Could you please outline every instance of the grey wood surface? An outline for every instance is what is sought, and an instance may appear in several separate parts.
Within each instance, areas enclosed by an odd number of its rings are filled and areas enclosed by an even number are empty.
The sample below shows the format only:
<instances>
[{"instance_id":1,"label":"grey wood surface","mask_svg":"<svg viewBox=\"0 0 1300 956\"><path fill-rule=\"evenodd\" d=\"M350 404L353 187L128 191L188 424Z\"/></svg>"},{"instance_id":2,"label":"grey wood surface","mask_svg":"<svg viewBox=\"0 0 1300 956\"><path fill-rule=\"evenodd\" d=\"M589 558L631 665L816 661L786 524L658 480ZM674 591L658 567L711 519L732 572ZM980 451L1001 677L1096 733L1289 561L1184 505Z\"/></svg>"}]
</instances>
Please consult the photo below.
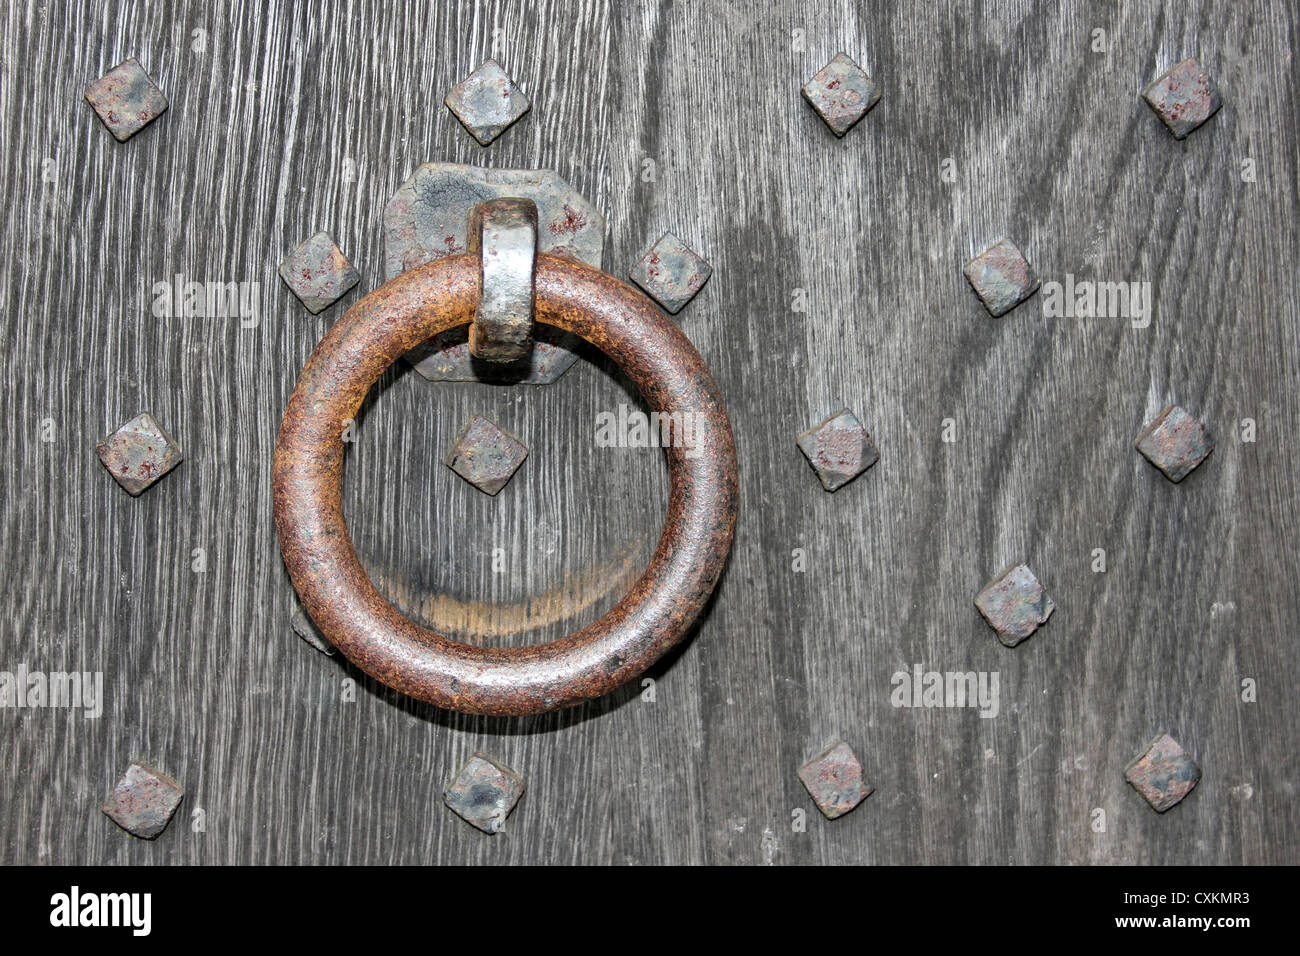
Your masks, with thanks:
<instances>
[{"instance_id":1,"label":"grey wood surface","mask_svg":"<svg viewBox=\"0 0 1300 956\"><path fill-rule=\"evenodd\" d=\"M1298 408L1297 8L1288 2L954 3L534 2L11 5L0 12L0 280L4 361L1 669L102 671L104 716L54 709L0 709L0 863L338 863L1212 863L1297 862ZM269 464L278 424L300 368L328 326L382 278L382 207L421 161L555 168L608 215L605 269L621 276L664 229L677 233L713 263L713 279L677 318L712 368L729 406L741 456L742 507L731 565L693 641L652 670L654 701L637 686L569 712L516 720L458 716L406 699L306 645L288 627L296 602L273 536ZM593 354L545 389L431 384L399 365L369 397L345 471L345 506L357 547L379 584L413 617L474 641L504 646L557 637L609 609L638 575L659 534L668 488L661 452L596 448L595 414L637 400L610 364ZM1018 241L1045 280L1151 281L1154 321L1046 319L1040 297L991 320L962 277L963 262L1005 232ZM138 500L123 494L94 456L95 441L145 408L178 438L186 462ZM500 836L484 837L442 807L441 788L473 750L493 753L526 776L529 789ZM441 105L446 91L489 55L498 58L533 102L530 115L482 149ZM846 404L857 411L882 449L879 465L834 495L823 492L794 443L795 434ZM1001 646L971 602L987 578L1023 559L1041 576L1060 609L1040 633L1013 650ZM187 790L180 814L155 843L130 838L98 810L119 773L139 757L175 775ZM282 254L319 228L331 232L364 275L359 287L321 316L309 316L275 275ZM84 85L134 54L169 96L170 110L132 141L116 143L82 98ZM531 457L500 497L485 498L440 460L470 413L487 414L530 446ZM1204 417L1218 437L1215 453L1181 485L1171 484L1132 449L1139 428L1171 400ZM1184 56L1200 57L1223 89L1224 109L1185 141L1174 141L1138 93ZM882 103L840 141L800 99L799 86L842 49L883 87ZM1169 731L1200 761L1205 779L1180 807L1158 816L1123 781L1123 766L1159 731ZM891 707L891 675L919 664L926 670L998 672L1000 713ZM797 766L840 736L861 756L876 794L840 821L822 820L796 776ZM152 287L173 278L260 283L256 328L228 319L155 317ZM1257 442L1240 441L1242 419L1257 422Z\"/></svg>"}]
</instances>

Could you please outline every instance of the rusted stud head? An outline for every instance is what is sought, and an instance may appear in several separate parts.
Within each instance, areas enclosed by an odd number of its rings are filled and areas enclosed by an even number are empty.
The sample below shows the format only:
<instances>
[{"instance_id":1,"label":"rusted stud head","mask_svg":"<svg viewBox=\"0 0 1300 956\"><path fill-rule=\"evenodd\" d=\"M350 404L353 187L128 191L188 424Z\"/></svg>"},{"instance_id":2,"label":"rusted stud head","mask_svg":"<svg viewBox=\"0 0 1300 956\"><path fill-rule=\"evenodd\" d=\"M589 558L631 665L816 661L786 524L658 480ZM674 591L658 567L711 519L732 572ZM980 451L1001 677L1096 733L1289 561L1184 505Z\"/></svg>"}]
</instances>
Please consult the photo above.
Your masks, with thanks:
<instances>
[{"instance_id":1,"label":"rusted stud head","mask_svg":"<svg viewBox=\"0 0 1300 956\"><path fill-rule=\"evenodd\" d=\"M1019 564L1003 571L985 586L976 597L975 603L980 612L997 633L1000 641L1008 647L1013 647L1033 634L1039 626L1045 623L1057 607L1047 595L1041 582L1025 564Z\"/></svg>"},{"instance_id":2,"label":"rusted stud head","mask_svg":"<svg viewBox=\"0 0 1300 956\"><path fill-rule=\"evenodd\" d=\"M1193 470L1213 451L1214 445L1212 435L1205 425L1180 406L1170 404L1144 429L1135 442L1136 449L1173 482L1179 482Z\"/></svg>"},{"instance_id":3,"label":"rusted stud head","mask_svg":"<svg viewBox=\"0 0 1300 956\"><path fill-rule=\"evenodd\" d=\"M304 611L299 609L291 619L291 627L300 638L315 649L328 656L333 656L337 653L334 647Z\"/></svg>"},{"instance_id":4,"label":"rusted stud head","mask_svg":"<svg viewBox=\"0 0 1300 956\"><path fill-rule=\"evenodd\" d=\"M1187 59L1176 65L1146 88L1142 96L1178 140L1183 139L1209 119L1222 105L1221 96L1210 76L1195 59Z\"/></svg>"},{"instance_id":5,"label":"rusted stud head","mask_svg":"<svg viewBox=\"0 0 1300 956\"><path fill-rule=\"evenodd\" d=\"M138 496L183 461L182 451L148 412L143 412L121 426L97 445L96 451L101 461L123 489L133 496Z\"/></svg>"},{"instance_id":6,"label":"rusted stud head","mask_svg":"<svg viewBox=\"0 0 1300 956\"><path fill-rule=\"evenodd\" d=\"M845 408L799 435L796 442L815 471L825 490L834 492L878 461L879 453L869 434L851 410Z\"/></svg>"},{"instance_id":7,"label":"rusted stud head","mask_svg":"<svg viewBox=\"0 0 1300 956\"><path fill-rule=\"evenodd\" d=\"M105 801L102 810L113 821L134 836L151 840L160 835L167 826L184 796L183 790L172 777L137 762L132 762Z\"/></svg>"},{"instance_id":8,"label":"rusted stud head","mask_svg":"<svg viewBox=\"0 0 1300 956\"><path fill-rule=\"evenodd\" d=\"M320 231L293 249L280 264L278 273L310 313L317 314L335 302L359 281L360 275L327 232Z\"/></svg>"},{"instance_id":9,"label":"rusted stud head","mask_svg":"<svg viewBox=\"0 0 1300 956\"><path fill-rule=\"evenodd\" d=\"M1183 749L1180 744L1167 734L1161 734L1153 740L1144 753L1137 757L1126 767L1125 778L1143 797L1155 811L1162 813L1179 803L1197 784L1201 777L1201 768Z\"/></svg>"},{"instance_id":10,"label":"rusted stud head","mask_svg":"<svg viewBox=\"0 0 1300 956\"><path fill-rule=\"evenodd\" d=\"M828 819L835 819L848 813L873 792L873 788L866 784L862 766L849 746L840 740L800 768L798 775L822 813Z\"/></svg>"},{"instance_id":11,"label":"rusted stud head","mask_svg":"<svg viewBox=\"0 0 1300 956\"><path fill-rule=\"evenodd\" d=\"M1034 271L1016 245L1005 237L965 264L965 274L978 296L992 316L1000 317L1033 294L1039 288L1040 282Z\"/></svg>"},{"instance_id":12,"label":"rusted stud head","mask_svg":"<svg viewBox=\"0 0 1300 956\"><path fill-rule=\"evenodd\" d=\"M482 146L487 146L530 110L531 104L500 65L494 59L489 59L451 90L445 98L445 104Z\"/></svg>"},{"instance_id":13,"label":"rusted stud head","mask_svg":"<svg viewBox=\"0 0 1300 956\"><path fill-rule=\"evenodd\" d=\"M129 58L104 76L87 86L83 94L97 114L118 141L126 141L167 110L168 100L135 58Z\"/></svg>"},{"instance_id":14,"label":"rusted stud head","mask_svg":"<svg viewBox=\"0 0 1300 956\"><path fill-rule=\"evenodd\" d=\"M485 833L494 834L500 832L507 818L524 792L525 786L523 778L500 762L482 753L475 753L444 791L444 803L464 820Z\"/></svg>"},{"instance_id":15,"label":"rusted stud head","mask_svg":"<svg viewBox=\"0 0 1300 956\"><path fill-rule=\"evenodd\" d=\"M477 415L471 418L445 460L445 464L460 476L486 494L494 496L506 485L528 455L528 449L517 439L489 420Z\"/></svg>"},{"instance_id":16,"label":"rusted stud head","mask_svg":"<svg viewBox=\"0 0 1300 956\"><path fill-rule=\"evenodd\" d=\"M869 75L844 53L840 52L819 72L804 84L801 92L837 137L842 137L880 100L881 92Z\"/></svg>"},{"instance_id":17,"label":"rusted stud head","mask_svg":"<svg viewBox=\"0 0 1300 956\"><path fill-rule=\"evenodd\" d=\"M629 273L632 280L653 298L667 313L676 314L697 294L711 276L712 270L710 265L676 236L667 232L642 257Z\"/></svg>"}]
</instances>

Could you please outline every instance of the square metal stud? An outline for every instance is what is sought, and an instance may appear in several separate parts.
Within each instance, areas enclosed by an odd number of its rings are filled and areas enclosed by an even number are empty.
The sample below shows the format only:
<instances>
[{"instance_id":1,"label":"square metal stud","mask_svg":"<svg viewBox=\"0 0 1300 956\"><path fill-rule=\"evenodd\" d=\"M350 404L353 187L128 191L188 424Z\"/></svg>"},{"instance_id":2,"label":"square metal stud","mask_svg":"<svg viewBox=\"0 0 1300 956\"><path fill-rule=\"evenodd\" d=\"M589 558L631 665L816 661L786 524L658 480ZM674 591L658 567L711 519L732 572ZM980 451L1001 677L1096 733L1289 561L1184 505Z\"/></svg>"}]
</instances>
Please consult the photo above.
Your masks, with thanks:
<instances>
[{"instance_id":1,"label":"square metal stud","mask_svg":"<svg viewBox=\"0 0 1300 956\"><path fill-rule=\"evenodd\" d=\"M1136 449L1173 482L1179 482L1193 470L1214 450L1213 437L1206 426L1179 405L1169 405L1144 429L1135 442Z\"/></svg>"},{"instance_id":2,"label":"square metal stud","mask_svg":"<svg viewBox=\"0 0 1300 956\"><path fill-rule=\"evenodd\" d=\"M168 109L168 100L135 58L130 58L85 88L84 96L110 131L118 141L125 141L138 132Z\"/></svg>"},{"instance_id":3,"label":"square metal stud","mask_svg":"<svg viewBox=\"0 0 1300 956\"><path fill-rule=\"evenodd\" d=\"M1034 271L1016 245L1004 237L966 264L964 273L992 317L1002 316L1039 289L1040 282Z\"/></svg>"},{"instance_id":4,"label":"square metal stud","mask_svg":"<svg viewBox=\"0 0 1300 956\"><path fill-rule=\"evenodd\" d=\"M335 302L359 281L360 275L327 232L322 231L315 234L293 249L280 264L278 273L310 313L317 314Z\"/></svg>"},{"instance_id":5,"label":"square metal stud","mask_svg":"<svg viewBox=\"0 0 1300 956\"><path fill-rule=\"evenodd\" d=\"M1000 641L1008 647L1013 647L1033 634L1039 626L1045 623L1057 607L1047 594L1041 582L1025 564L1019 564L1003 571L985 586L976 597L975 603L980 612L997 633Z\"/></svg>"},{"instance_id":6,"label":"square metal stud","mask_svg":"<svg viewBox=\"0 0 1300 956\"><path fill-rule=\"evenodd\" d=\"M1162 813L1179 803L1197 784L1201 778L1201 770L1197 763L1184 751L1180 744L1167 734L1161 734L1152 741L1145 752L1136 758L1126 767L1125 778L1143 797L1155 811Z\"/></svg>"},{"instance_id":7,"label":"square metal stud","mask_svg":"<svg viewBox=\"0 0 1300 956\"><path fill-rule=\"evenodd\" d=\"M445 460L445 464L460 476L486 494L494 496L506 485L528 455L528 449L517 439L489 420L476 415L471 418Z\"/></svg>"},{"instance_id":8,"label":"square metal stud","mask_svg":"<svg viewBox=\"0 0 1300 956\"><path fill-rule=\"evenodd\" d=\"M494 59L489 59L451 90L445 98L445 104L481 145L486 146L530 110L531 104L500 65Z\"/></svg>"},{"instance_id":9,"label":"square metal stud","mask_svg":"<svg viewBox=\"0 0 1300 956\"><path fill-rule=\"evenodd\" d=\"M813 107L837 137L842 137L880 100L881 92L869 75L842 51L802 87L802 95Z\"/></svg>"},{"instance_id":10,"label":"square metal stud","mask_svg":"<svg viewBox=\"0 0 1300 956\"><path fill-rule=\"evenodd\" d=\"M133 761L105 800L102 810L112 820L134 836L151 840L160 835L167 826L184 796L183 790L176 781L166 774Z\"/></svg>"},{"instance_id":11,"label":"square metal stud","mask_svg":"<svg viewBox=\"0 0 1300 956\"><path fill-rule=\"evenodd\" d=\"M845 408L799 435L797 444L812 466L826 491L834 492L871 466L879 459L878 451L869 434L851 410Z\"/></svg>"},{"instance_id":12,"label":"square metal stud","mask_svg":"<svg viewBox=\"0 0 1300 956\"><path fill-rule=\"evenodd\" d=\"M642 257L631 270L629 277L669 313L676 314L697 294L711 276L712 270L710 265L676 236L667 232Z\"/></svg>"},{"instance_id":13,"label":"square metal stud","mask_svg":"<svg viewBox=\"0 0 1300 956\"><path fill-rule=\"evenodd\" d=\"M526 789L523 778L503 764L482 753L475 753L444 791L444 803L464 820L485 833L497 834Z\"/></svg>"},{"instance_id":14,"label":"square metal stud","mask_svg":"<svg viewBox=\"0 0 1300 956\"><path fill-rule=\"evenodd\" d=\"M1220 94L1212 79L1195 59L1187 59L1176 65L1146 88L1142 96L1177 139L1182 140L1204 123L1220 109L1222 102Z\"/></svg>"},{"instance_id":15,"label":"square metal stud","mask_svg":"<svg viewBox=\"0 0 1300 956\"><path fill-rule=\"evenodd\" d=\"M799 769L798 775L822 813L828 819L835 819L848 813L873 792L873 788L866 784L862 766L849 746L840 740Z\"/></svg>"},{"instance_id":16,"label":"square metal stud","mask_svg":"<svg viewBox=\"0 0 1300 956\"><path fill-rule=\"evenodd\" d=\"M124 424L97 445L96 451L101 461L123 489L133 496L138 496L183 461L181 450L149 413L145 411Z\"/></svg>"}]
</instances>

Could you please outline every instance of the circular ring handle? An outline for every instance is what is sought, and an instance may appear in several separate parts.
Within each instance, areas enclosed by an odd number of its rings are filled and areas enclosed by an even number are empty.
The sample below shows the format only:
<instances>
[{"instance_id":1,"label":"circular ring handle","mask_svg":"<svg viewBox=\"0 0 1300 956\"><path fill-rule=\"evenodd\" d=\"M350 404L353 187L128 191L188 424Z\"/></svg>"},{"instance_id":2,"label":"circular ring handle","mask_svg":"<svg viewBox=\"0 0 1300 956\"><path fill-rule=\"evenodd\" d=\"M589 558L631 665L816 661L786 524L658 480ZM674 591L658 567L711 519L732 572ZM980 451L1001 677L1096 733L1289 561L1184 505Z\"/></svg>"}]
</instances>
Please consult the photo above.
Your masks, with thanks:
<instances>
[{"instance_id":1,"label":"circular ring handle","mask_svg":"<svg viewBox=\"0 0 1300 956\"><path fill-rule=\"evenodd\" d=\"M344 422L354 417L371 385L398 357L432 336L473 320L480 293L480 268L476 255L442 258L402 274L356 303L328 332L308 360L285 412L273 464L274 508L284 562L304 606L321 631L355 666L389 686L440 707L476 714L521 715L552 710L603 695L640 674L686 636L716 585L732 545L738 498L735 444L721 396L704 362L685 335L640 292L578 260L546 254L536 257L536 320L579 335L611 357L636 385L651 411L694 423L693 442L667 446L671 491L664 528L648 568L628 594L600 619L565 637L545 643L513 648L478 647L458 642L411 622L379 594L358 560L344 522L341 500Z\"/></svg>"}]
</instances>

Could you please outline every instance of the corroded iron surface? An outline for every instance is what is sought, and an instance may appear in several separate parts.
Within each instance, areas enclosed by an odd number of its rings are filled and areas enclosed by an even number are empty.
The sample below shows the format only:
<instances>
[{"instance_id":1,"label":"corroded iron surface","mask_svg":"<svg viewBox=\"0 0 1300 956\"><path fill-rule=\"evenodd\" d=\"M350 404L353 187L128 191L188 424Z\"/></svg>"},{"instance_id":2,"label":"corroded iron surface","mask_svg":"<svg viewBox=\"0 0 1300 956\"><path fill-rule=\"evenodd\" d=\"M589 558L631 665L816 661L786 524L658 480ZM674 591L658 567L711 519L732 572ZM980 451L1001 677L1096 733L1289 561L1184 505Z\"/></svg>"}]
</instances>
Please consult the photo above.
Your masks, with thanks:
<instances>
[{"instance_id":1,"label":"corroded iron surface","mask_svg":"<svg viewBox=\"0 0 1300 956\"><path fill-rule=\"evenodd\" d=\"M378 593L354 553L341 509L344 421L354 417L368 389L389 365L421 340L471 320L480 293L477 257L463 254L433 262L400 276L356 303L326 335L309 360L288 405L276 449L273 470L275 513L285 564L308 613L335 647L362 670L400 691L445 708L481 714L528 714L559 708L604 694L638 675L686 636L719 579L731 546L737 511L736 453L730 425L718 388L689 340L641 293L604 273L565 256L539 255L536 273L536 320L578 334L611 357L635 383L651 412L691 414L698 428L695 448L667 447L671 488L665 527L647 570L620 603L599 620L559 640L524 647L494 648L460 643L412 623Z\"/></svg>"},{"instance_id":2,"label":"corroded iron surface","mask_svg":"<svg viewBox=\"0 0 1300 956\"><path fill-rule=\"evenodd\" d=\"M835 819L848 813L873 792L873 788L866 784L862 765L846 742L839 741L799 769L798 775L824 816L829 819Z\"/></svg>"},{"instance_id":3,"label":"corroded iron surface","mask_svg":"<svg viewBox=\"0 0 1300 956\"><path fill-rule=\"evenodd\" d=\"M440 258L462 254L469 250L468 225L474 207L494 199L515 197L533 200L538 210L537 253L567 254L600 269L603 257L605 221L600 211L551 170L488 169L453 163L421 164L393 195L384 210L385 277L388 281L408 270ZM449 330L418 345L405 358L425 378L432 381L483 381L499 383L546 384L558 378L576 362L577 339L558 329L534 326L534 348L522 368L475 360L470 351L466 326Z\"/></svg>"},{"instance_id":4,"label":"corroded iron surface","mask_svg":"<svg viewBox=\"0 0 1300 956\"><path fill-rule=\"evenodd\" d=\"M462 431L444 463L461 477L488 495L495 496L508 482L527 456L528 450L519 440L485 418L473 416Z\"/></svg>"},{"instance_id":5,"label":"corroded iron surface","mask_svg":"<svg viewBox=\"0 0 1300 956\"><path fill-rule=\"evenodd\" d=\"M169 104L165 96L134 57L117 66L107 74L86 87L84 96L117 140L126 141L167 110Z\"/></svg>"},{"instance_id":6,"label":"corroded iron surface","mask_svg":"<svg viewBox=\"0 0 1300 956\"><path fill-rule=\"evenodd\" d=\"M118 825L135 836L145 839L154 839L164 831L184 796L184 792L177 782L168 775L139 763L133 762L105 800L102 811Z\"/></svg>"},{"instance_id":7,"label":"corroded iron surface","mask_svg":"<svg viewBox=\"0 0 1300 956\"><path fill-rule=\"evenodd\" d=\"M538 252L565 253L598 268L602 265L605 221L600 211L551 170L491 169L452 163L427 163L420 165L392 196L384 210L385 280L391 280L406 271L437 259L469 251L468 224L474 207L497 198L523 198L532 200L538 208Z\"/></svg>"},{"instance_id":8,"label":"corroded iron surface","mask_svg":"<svg viewBox=\"0 0 1300 956\"><path fill-rule=\"evenodd\" d=\"M489 59L451 90L445 98L446 105L481 145L487 146L530 109L531 104L500 65L494 59Z\"/></svg>"},{"instance_id":9,"label":"corroded iron surface","mask_svg":"<svg viewBox=\"0 0 1300 956\"><path fill-rule=\"evenodd\" d=\"M842 137L880 100L881 92L870 76L842 51L802 87L802 94L837 137Z\"/></svg>"},{"instance_id":10,"label":"corroded iron surface","mask_svg":"<svg viewBox=\"0 0 1300 956\"><path fill-rule=\"evenodd\" d=\"M1211 77L1195 59L1188 59L1177 64L1150 85L1143 93L1143 97L1177 139L1184 139L1217 112L1222 104L1221 96Z\"/></svg>"},{"instance_id":11,"label":"corroded iron surface","mask_svg":"<svg viewBox=\"0 0 1300 956\"><path fill-rule=\"evenodd\" d=\"M464 820L485 833L494 834L500 832L506 820L525 790L525 782L521 776L500 762L482 753L475 753L444 791L444 803Z\"/></svg>"},{"instance_id":12,"label":"corroded iron surface","mask_svg":"<svg viewBox=\"0 0 1300 956\"><path fill-rule=\"evenodd\" d=\"M279 274L309 312L317 314L335 302L360 280L360 275L327 232L320 231L294 248L279 265Z\"/></svg>"},{"instance_id":13,"label":"corroded iron surface","mask_svg":"<svg viewBox=\"0 0 1300 956\"><path fill-rule=\"evenodd\" d=\"M133 496L138 496L183 461L181 450L149 413L144 412L127 422L97 445L96 451L101 461L123 489Z\"/></svg>"},{"instance_id":14,"label":"corroded iron surface","mask_svg":"<svg viewBox=\"0 0 1300 956\"><path fill-rule=\"evenodd\" d=\"M497 363L479 360L472 355L469 342L469 326L460 326L434 336L426 342L418 344L402 358L428 381L481 382L502 385L526 384L543 385L554 381L566 372L577 360L578 339L568 333L553 327L534 324L532 346L529 355L518 363Z\"/></svg>"},{"instance_id":15,"label":"corroded iron surface","mask_svg":"<svg viewBox=\"0 0 1300 956\"><path fill-rule=\"evenodd\" d=\"M1197 784L1201 777L1201 768L1169 734L1162 734L1153 740L1145 752L1133 760L1125 769L1125 778L1143 797L1154 810L1163 813L1179 803Z\"/></svg>"},{"instance_id":16,"label":"corroded iron surface","mask_svg":"<svg viewBox=\"0 0 1300 956\"><path fill-rule=\"evenodd\" d=\"M1173 482L1179 482L1200 464L1214 449L1213 437L1206 426L1179 405L1169 405L1140 434L1135 443L1136 449Z\"/></svg>"},{"instance_id":17,"label":"corroded iron surface","mask_svg":"<svg viewBox=\"0 0 1300 956\"><path fill-rule=\"evenodd\" d=\"M712 274L712 267L673 233L665 233L631 270L630 276L634 282L649 294L670 314L676 314L697 294Z\"/></svg>"},{"instance_id":18,"label":"corroded iron surface","mask_svg":"<svg viewBox=\"0 0 1300 956\"><path fill-rule=\"evenodd\" d=\"M977 608L997 633L1000 641L1006 646L1013 647L1033 634L1051 615L1056 607L1039 580L1025 564L1019 564L1003 571L981 590L975 600Z\"/></svg>"},{"instance_id":19,"label":"corroded iron surface","mask_svg":"<svg viewBox=\"0 0 1300 956\"><path fill-rule=\"evenodd\" d=\"M825 490L833 492L849 482L875 463L880 457L870 435L851 410L844 408L798 436L797 444L815 471Z\"/></svg>"},{"instance_id":20,"label":"corroded iron surface","mask_svg":"<svg viewBox=\"0 0 1300 956\"><path fill-rule=\"evenodd\" d=\"M537 243L537 207L531 199L499 198L476 206L472 212L469 227L470 251L480 256L482 295L468 334L470 351L473 358L500 363L526 361L532 348L534 272Z\"/></svg>"},{"instance_id":21,"label":"corroded iron surface","mask_svg":"<svg viewBox=\"0 0 1300 956\"><path fill-rule=\"evenodd\" d=\"M1040 282L1034 271L1017 246L1007 238L1003 238L965 265L966 276L979 297L993 317L998 317L1008 312L1039 288Z\"/></svg>"}]
</instances>

